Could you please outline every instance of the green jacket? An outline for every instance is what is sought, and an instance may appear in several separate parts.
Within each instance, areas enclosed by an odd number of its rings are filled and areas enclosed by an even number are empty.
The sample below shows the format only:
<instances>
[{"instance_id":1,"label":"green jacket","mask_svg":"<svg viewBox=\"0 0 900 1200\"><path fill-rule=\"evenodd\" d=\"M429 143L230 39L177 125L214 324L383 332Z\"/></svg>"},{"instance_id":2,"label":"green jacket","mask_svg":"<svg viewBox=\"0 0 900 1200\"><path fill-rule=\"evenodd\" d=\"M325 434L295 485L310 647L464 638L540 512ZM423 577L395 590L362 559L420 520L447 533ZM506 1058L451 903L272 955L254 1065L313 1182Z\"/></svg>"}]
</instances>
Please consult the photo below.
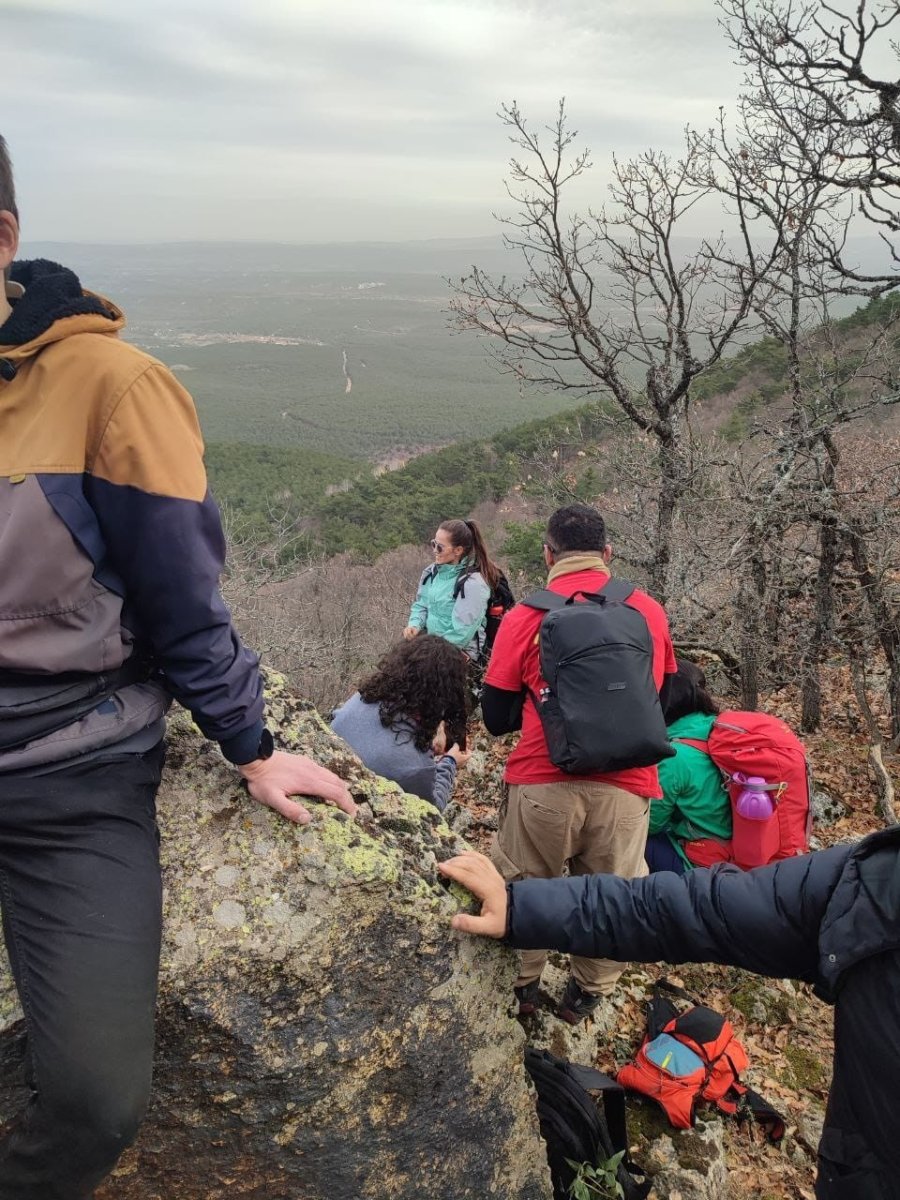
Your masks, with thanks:
<instances>
[{"instance_id":1,"label":"green jacket","mask_svg":"<svg viewBox=\"0 0 900 1200\"><path fill-rule=\"evenodd\" d=\"M662 799L651 801L649 834L667 834L684 862L689 862L682 848L684 842L700 838L731 839L732 825L730 801L719 771L708 754L679 742L678 737L707 741L716 717L700 713L693 713L681 718L667 728L675 748L675 755L662 761L658 767Z\"/></svg>"},{"instance_id":2,"label":"green jacket","mask_svg":"<svg viewBox=\"0 0 900 1200\"><path fill-rule=\"evenodd\" d=\"M490 589L483 577L476 571L467 576L462 593L454 600L454 590L458 577L469 570L470 564L466 558L458 564L431 565L422 573L416 597L411 608L408 625L441 637L463 650L473 658L477 657L484 640L484 632Z\"/></svg>"}]
</instances>

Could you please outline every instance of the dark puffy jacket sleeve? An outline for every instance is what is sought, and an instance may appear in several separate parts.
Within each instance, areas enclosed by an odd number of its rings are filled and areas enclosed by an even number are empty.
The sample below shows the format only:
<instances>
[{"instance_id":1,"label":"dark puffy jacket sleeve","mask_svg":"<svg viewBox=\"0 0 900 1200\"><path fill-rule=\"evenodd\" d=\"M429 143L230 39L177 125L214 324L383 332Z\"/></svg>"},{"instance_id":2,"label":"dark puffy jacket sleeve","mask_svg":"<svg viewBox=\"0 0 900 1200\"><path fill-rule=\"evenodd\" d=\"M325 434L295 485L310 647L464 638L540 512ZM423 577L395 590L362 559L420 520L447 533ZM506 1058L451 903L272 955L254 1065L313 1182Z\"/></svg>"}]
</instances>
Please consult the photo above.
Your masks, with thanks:
<instances>
[{"instance_id":1,"label":"dark puffy jacket sleeve","mask_svg":"<svg viewBox=\"0 0 900 1200\"><path fill-rule=\"evenodd\" d=\"M839 847L746 872L730 866L694 870L682 876L663 871L634 881L607 875L592 875L550 880L527 880L510 884L509 942L519 949L555 949L587 957L604 957L623 962L712 962L740 967L762 975L818 981L818 936L824 913L851 849Z\"/></svg>"},{"instance_id":2,"label":"dark puffy jacket sleeve","mask_svg":"<svg viewBox=\"0 0 900 1200\"><path fill-rule=\"evenodd\" d=\"M205 735L220 742L224 754L237 764L256 757L262 727L263 697L257 657L242 644L217 587L225 556L225 542L217 507L207 491L202 442L192 398L163 366L154 363L125 391L108 422L85 482L85 491L100 524L112 571L123 581L126 618L136 635L150 646L175 698L188 708Z\"/></svg>"}]
</instances>

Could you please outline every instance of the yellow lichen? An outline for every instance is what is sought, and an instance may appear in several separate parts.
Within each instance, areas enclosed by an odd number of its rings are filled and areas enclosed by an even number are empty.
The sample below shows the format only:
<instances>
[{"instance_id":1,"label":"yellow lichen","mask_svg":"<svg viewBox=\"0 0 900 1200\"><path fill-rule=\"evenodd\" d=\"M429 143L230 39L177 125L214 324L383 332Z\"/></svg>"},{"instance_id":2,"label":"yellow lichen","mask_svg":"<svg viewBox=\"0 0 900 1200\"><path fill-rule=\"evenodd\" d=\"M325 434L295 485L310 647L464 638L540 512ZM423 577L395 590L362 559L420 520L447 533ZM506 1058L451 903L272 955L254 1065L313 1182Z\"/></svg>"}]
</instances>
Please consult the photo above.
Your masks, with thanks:
<instances>
[{"instance_id":1,"label":"yellow lichen","mask_svg":"<svg viewBox=\"0 0 900 1200\"><path fill-rule=\"evenodd\" d=\"M350 874L359 879L370 881L396 882L401 874L399 856L368 835L354 822L333 817L325 819L315 830L321 842L337 855L340 862Z\"/></svg>"}]
</instances>

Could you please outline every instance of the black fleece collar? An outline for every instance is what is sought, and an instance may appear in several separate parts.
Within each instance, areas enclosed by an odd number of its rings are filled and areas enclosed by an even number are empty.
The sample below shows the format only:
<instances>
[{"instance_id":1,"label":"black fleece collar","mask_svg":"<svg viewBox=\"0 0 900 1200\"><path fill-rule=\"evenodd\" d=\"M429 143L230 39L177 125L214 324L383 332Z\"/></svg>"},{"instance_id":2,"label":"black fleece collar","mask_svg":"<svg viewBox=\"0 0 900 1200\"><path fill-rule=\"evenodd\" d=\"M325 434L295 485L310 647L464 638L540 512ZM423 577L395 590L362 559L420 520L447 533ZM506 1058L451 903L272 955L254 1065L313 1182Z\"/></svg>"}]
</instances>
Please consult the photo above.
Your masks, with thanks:
<instances>
[{"instance_id":1,"label":"black fleece collar","mask_svg":"<svg viewBox=\"0 0 900 1200\"><path fill-rule=\"evenodd\" d=\"M74 272L48 260L38 259L12 263L10 278L25 287L25 294L13 302L12 314L0 328L0 345L23 345L40 336L56 321L62 318L76 315L95 314L113 319L113 315L100 298L85 295L78 278Z\"/></svg>"}]
</instances>

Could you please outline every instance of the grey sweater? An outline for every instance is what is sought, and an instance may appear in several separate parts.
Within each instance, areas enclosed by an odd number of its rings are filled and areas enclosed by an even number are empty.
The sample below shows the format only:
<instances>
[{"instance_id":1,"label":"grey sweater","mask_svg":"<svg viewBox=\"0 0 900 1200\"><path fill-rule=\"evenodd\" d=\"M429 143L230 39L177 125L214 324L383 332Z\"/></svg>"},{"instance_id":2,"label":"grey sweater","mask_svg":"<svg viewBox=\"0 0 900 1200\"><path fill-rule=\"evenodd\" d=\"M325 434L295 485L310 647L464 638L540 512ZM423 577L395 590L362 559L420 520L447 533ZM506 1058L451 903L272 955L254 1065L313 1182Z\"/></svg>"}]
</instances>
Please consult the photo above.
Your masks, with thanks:
<instances>
[{"instance_id":1,"label":"grey sweater","mask_svg":"<svg viewBox=\"0 0 900 1200\"><path fill-rule=\"evenodd\" d=\"M408 721L390 728L382 725L378 704L364 702L357 691L333 714L332 727L335 733L348 743L367 767L375 773L396 782L405 791L431 802L441 811L446 807L454 786L457 768L455 760L447 755L436 758L430 749L423 751L416 748L413 739L413 727Z\"/></svg>"}]
</instances>

